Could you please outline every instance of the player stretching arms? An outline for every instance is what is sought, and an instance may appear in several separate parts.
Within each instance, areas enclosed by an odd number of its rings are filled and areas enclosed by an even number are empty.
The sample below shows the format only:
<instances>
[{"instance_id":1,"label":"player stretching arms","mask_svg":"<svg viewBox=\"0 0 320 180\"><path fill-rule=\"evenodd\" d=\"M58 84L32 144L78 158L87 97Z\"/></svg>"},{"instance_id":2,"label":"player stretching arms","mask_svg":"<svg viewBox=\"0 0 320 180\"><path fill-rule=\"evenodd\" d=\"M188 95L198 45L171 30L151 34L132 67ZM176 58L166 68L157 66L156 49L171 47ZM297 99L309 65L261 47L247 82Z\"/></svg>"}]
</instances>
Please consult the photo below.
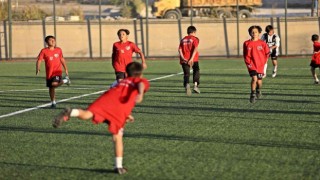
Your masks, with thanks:
<instances>
[{"instance_id":1,"label":"player stretching arms","mask_svg":"<svg viewBox=\"0 0 320 180\"><path fill-rule=\"evenodd\" d=\"M112 57L112 64L115 71L116 78L117 82L118 82L125 78L125 73L126 65L127 65L132 62L132 55L134 52L139 54L141 58L142 62L143 69L147 68L144 55L140 49L132 42L128 41L128 35L130 34L129 30L125 29L119 29L117 33L118 37L120 41L116 42L113 44Z\"/></svg>"},{"instance_id":2,"label":"player stretching arms","mask_svg":"<svg viewBox=\"0 0 320 180\"><path fill-rule=\"evenodd\" d=\"M199 55L198 50L199 40L196 36L196 29L194 26L190 26L187 28L187 32L188 36L186 36L180 41L179 50L178 49L180 56L180 63L182 67L184 74L184 80L183 84L186 90L186 94L189 96L191 95L190 84L189 86L190 69L192 66L193 72L193 77L194 89L193 87L194 92L199 93L200 93L199 87L200 81L200 76L199 59L198 61Z\"/></svg>"},{"instance_id":3,"label":"player stretching arms","mask_svg":"<svg viewBox=\"0 0 320 180\"><path fill-rule=\"evenodd\" d=\"M70 117L76 117L82 120L87 120L92 119L93 124L105 123L109 125L109 131L113 136L115 159L115 173L122 174L126 173L127 169L122 166L123 154L123 129L127 121L128 122L133 122L134 118L130 115L136 103L141 103L143 99L144 94L149 88L149 82L145 79L141 78L143 68L141 64L137 62L133 62L128 64L126 68L126 72L128 77L119 82L116 86L107 91L91 104L86 110L78 109L66 109L57 116L53 121L53 127L57 128L64 122L69 120Z\"/></svg>"},{"instance_id":4,"label":"player stretching arms","mask_svg":"<svg viewBox=\"0 0 320 180\"><path fill-rule=\"evenodd\" d=\"M243 52L244 60L248 70L249 74L251 77L251 90L250 101L251 103L255 103L256 99L261 97L262 95L261 91L262 85L262 78L264 74L264 65L266 64L269 54L269 48L267 44L263 41L259 39L259 36L262 31L261 27L259 26L251 26L248 30L249 33L251 37L251 39L244 42L243 47Z\"/></svg>"},{"instance_id":5,"label":"player stretching arms","mask_svg":"<svg viewBox=\"0 0 320 180\"><path fill-rule=\"evenodd\" d=\"M56 41L54 36L48 36L44 39L48 47L42 49L39 55L38 54L38 59L36 65L36 75L38 75L40 71L40 69L41 61L45 60L46 78L46 84L49 89L49 93L51 101L51 107L54 108L56 107L55 94L55 89L63 84L65 84L70 85L70 81L67 67L65 60L63 57L62 50L58 47L56 47ZM65 79L62 79L62 70L61 66L63 66L66 75Z\"/></svg>"},{"instance_id":6,"label":"player stretching arms","mask_svg":"<svg viewBox=\"0 0 320 180\"><path fill-rule=\"evenodd\" d=\"M313 42L313 53L314 53L312 57L311 63L310 63L312 75L315 81L314 83L317 84L319 84L319 80L315 71L316 68L320 68L320 44L318 40L319 40L319 36L317 34L313 34L315 35L312 35L311 39Z\"/></svg>"},{"instance_id":7,"label":"player stretching arms","mask_svg":"<svg viewBox=\"0 0 320 180\"><path fill-rule=\"evenodd\" d=\"M261 38L261 39L267 43L270 49L270 55L273 65L273 71L272 75L273 79L275 76L276 78L277 72L278 65L277 60L279 53L280 41L280 37L276 34L275 34L273 26L269 25L265 28L266 33L263 34ZM267 73L266 74L267 68L267 64L266 62L264 69L264 77L266 77Z\"/></svg>"}]
</instances>

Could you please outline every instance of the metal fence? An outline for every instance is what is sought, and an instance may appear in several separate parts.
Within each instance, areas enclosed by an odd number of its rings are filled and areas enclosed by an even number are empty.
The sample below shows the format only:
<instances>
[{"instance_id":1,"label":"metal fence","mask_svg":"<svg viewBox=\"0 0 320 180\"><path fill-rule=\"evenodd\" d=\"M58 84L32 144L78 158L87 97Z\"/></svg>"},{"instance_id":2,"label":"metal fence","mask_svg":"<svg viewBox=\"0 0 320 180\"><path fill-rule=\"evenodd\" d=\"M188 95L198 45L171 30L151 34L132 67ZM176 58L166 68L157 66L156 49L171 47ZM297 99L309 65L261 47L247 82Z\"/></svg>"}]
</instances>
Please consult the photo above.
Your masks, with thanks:
<instances>
[{"instance_id":1,"label":"metal fence","mask_svg":"<svg viewBox=\"0 0 320 180\"><path fill-rule=\"evenodd\" d=\"M280 54L285 56L292 55L306 55L312 53L312 44L310 39L311 35L319 33L320 29L320 20L318 17L319 12L316 0L304 1L289 1L285 0L275 3L267 4L273 1L266 1L262 7L257 9L252 18L243 19L236 15L232 18L221 18L195 17L193 16L180 19L158 19L154 18L148 13L151 9L145 8L146 16L142 18L132 19L115 19L108 17L104 18L105 11L109 6L103 5L101 0L97 1L92 5L85 5L73 1L70 10L79 9L83 9L82 17L73 21L65 21L74 17L69 16L68 7L71 2L61 1L51 1L45 2L38 0L38 2L31 1L12 2L8 0L8 15L6 19L0 25L0 60L35 58L41 49L45 46L44 37L48 35L54 35L57 39L57 45L62 48L65 57L76 58L109 58L111 55L112 44L118 40L116 34L117 30L121 28L126 28L131 31L130 40L135 42L142 50L147 57L173 57L177 56L177 48L180 40L186 33L186 28L190 25L195 25L198 30L197 35L200 40L200 44L199 49L201 56L208 57L233 57L242 55L242 42L249 38L247 31L248 27L252 25L259 25L263 28L270 24L275 27L276 33L280 35L281 41ZM17 8L22 8L29 7L33 3L42 8L43 12L49 14L41 20L14 21L13 18ZM149 6L152 2L145 1ZM64 22L60 19L64 16ZM91 8L91 13L87 10Z\"/></svg>"}]
</instances>

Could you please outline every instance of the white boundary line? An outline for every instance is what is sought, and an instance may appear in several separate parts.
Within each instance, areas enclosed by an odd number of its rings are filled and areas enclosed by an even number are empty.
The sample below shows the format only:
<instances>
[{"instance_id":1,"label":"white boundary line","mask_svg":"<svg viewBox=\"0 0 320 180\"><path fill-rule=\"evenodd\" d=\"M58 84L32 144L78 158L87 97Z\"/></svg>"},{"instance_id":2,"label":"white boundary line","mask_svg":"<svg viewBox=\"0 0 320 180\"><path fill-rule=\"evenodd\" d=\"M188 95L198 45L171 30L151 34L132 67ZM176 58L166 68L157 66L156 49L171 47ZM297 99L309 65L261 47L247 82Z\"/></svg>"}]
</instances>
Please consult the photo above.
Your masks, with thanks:
<instances>
[{"instance_id":1,"label":"white boundary line","mask_svg":"<svg viewBox=\"0 0 320 180\"><path fill-rule=\"evenodd\" d=\"M25 109L17 111L7 114L2 115L1 114L0 119L3 118L12 116L23 113L28 112L34 110L36 110L40 108L47 107L51 105L51 103L46 103L48 104L44 104L34 107ZM70 100L77 99L84 97L91 96L91 95L100 94L106 91L107 90L101 90L103 91L98 91L93 93L85 94L79 96L75 96L70 98L64 99L57 101L58 103L65 102ZM148 80L150 82L171 77L183 74L183 72L181 72L179 73L173 74L156 78L155 78Z\"/></svg>"},{"instance_id":2,"label":"white boundary line","mask_svg":"<svg viewBox=\"0 0 320 180\"><path fill-rule=\"evenodd\" d=\"M23 90L8 90L0 91L0 93L13 92L27 92L42 91L48 91L48 88L44 89L31 89L27 90L29 89ZM58 88L60 89L56 89L60 91L61 90L75 89L78 90L95 89L96 88Z\"/></svg>"}]
</instances>

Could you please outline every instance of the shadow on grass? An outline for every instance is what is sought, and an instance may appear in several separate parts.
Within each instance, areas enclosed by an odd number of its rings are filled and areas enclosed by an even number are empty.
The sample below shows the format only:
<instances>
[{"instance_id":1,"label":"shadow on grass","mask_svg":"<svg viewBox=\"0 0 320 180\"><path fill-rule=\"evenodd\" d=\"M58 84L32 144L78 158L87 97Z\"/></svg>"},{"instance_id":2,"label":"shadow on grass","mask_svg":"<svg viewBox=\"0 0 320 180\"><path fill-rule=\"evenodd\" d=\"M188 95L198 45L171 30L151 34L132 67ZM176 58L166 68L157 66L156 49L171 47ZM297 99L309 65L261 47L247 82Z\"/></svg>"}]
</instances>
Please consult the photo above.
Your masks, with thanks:
<instances>
[{"instance_id":1,"label":"shadow on grass","mask_svg":"<svg viewBox=\"0 0 320 180\"><path fill-rule=\"evenodd\" d=\"M153 139L160 140L175 141L194 142L217 143L236 145L242 145L257 146L275 148L288 148L301 149L314 150L319 151L320 147L320 144L312 143L290 142L281 142L264 140L244 139L235 139L220 137L196 137L172 135L157 134L143 133L128 133L128 131L125 135L126 138L138 138ZM53 129L40 129L24 127L18 127L0 126L0 131L5 131L26 132L39 133L62 134L86 135L101 136L106 136L106 133L100 132L78 131L71 131L60 129L57 130Z\"/></svg>"},{"instance_id":2,"label":"shadow on grass","mask_svg":"<svg viewBox=\"0 0 320 180\"><path fill-rule=\"evenodd\" d=\"M88 169L84 168L68 167L62 167L50 165L40 165L30 164L14 163L4 162L0 162L0 164L13 166L17 166L30 167L41 169L46 168L50 168L64 170L71 170L84 171L100 173L114 173L114 171L110 169Z\"/></svg>"}]
</instances>

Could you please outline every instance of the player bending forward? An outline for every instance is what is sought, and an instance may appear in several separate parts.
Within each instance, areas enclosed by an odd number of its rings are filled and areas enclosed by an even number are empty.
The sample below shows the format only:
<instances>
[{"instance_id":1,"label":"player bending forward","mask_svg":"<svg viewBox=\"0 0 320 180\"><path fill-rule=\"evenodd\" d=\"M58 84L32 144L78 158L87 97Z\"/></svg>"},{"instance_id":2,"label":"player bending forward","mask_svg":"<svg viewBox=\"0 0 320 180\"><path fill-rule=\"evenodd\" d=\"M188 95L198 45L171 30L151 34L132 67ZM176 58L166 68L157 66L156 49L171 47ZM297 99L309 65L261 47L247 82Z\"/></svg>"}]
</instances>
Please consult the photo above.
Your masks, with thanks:
<instances>
[{"instance_id":1,"label":"player bending forward","mask_svg":"<svg viewBox=\"0 0 320 180\"><path fill-rule=\"evenodd\" d=\"M114 150L115 156L115 165L114 169L115 173L122 174L126 173L127 169L123 167L122 163L123 157L123 132L126 122L133 122L134 118L130 115L136 103L141 103L143 99L144 94L149 88L149 83L146 79L142 78L142 74L143 68L141 64L137 62L132 62L127 65L126 69L127 77L120 82L114 87L109 90L102 95L90 105L86 110L80 109L66 109L53 119L53 127L57 128L64 122L69 120L70 117L76 117L82 120L87 120L91 119L94 124L104 123L108 124L109 128L109 132L113 135Z\"/></svg>"}]
</instances>

